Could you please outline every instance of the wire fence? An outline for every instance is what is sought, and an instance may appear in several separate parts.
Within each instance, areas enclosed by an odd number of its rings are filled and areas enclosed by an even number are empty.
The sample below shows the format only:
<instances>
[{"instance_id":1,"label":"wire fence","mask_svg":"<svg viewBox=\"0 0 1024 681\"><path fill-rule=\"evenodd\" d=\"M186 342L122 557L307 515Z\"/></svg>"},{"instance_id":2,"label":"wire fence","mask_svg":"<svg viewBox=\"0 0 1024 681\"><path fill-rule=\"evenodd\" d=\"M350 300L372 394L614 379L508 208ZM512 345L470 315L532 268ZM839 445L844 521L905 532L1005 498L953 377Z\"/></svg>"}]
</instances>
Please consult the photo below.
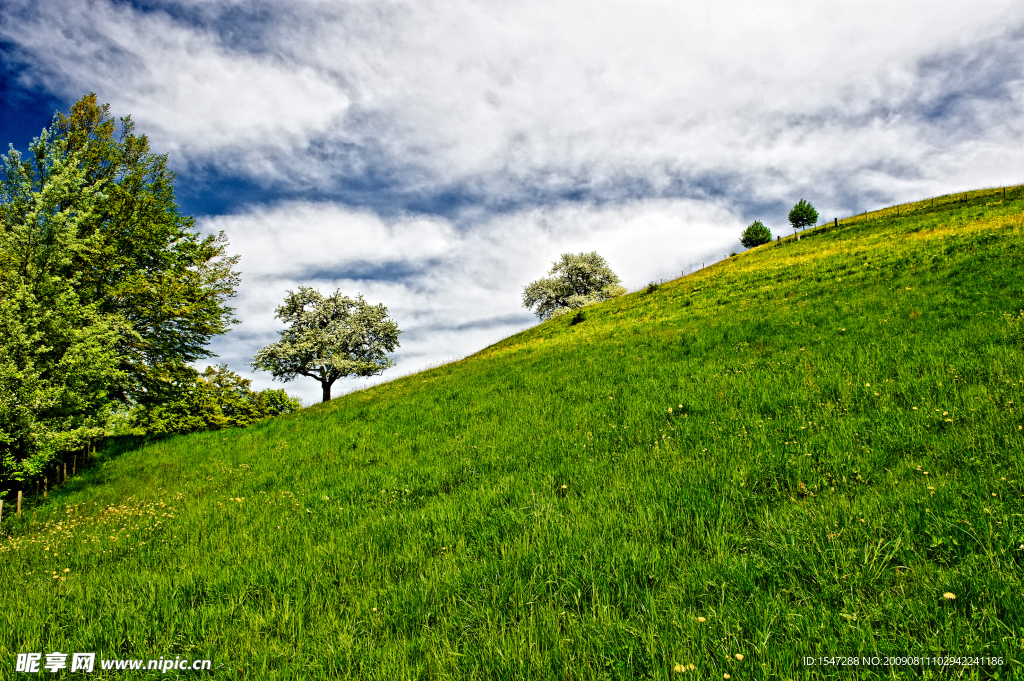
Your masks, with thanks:
<instances>
[{"instance_id":1,"label":"wire fence","mask_svg":"<svg viewBox=\"0 0 1024 681\"><path fill-rule=\"evenodd\" d=\"M816 226L808 231L815 231L824 228L853 224L863 221L885 217L906 217L934 212L939 212L949 206L960 206L984 199L993 199L1004 200L1024 197L1024 184L1002 186L993 186L962 192L931 197L922 200L890 206L841 218L835 218L831 221Z\"/></svg>"}]
</instances>

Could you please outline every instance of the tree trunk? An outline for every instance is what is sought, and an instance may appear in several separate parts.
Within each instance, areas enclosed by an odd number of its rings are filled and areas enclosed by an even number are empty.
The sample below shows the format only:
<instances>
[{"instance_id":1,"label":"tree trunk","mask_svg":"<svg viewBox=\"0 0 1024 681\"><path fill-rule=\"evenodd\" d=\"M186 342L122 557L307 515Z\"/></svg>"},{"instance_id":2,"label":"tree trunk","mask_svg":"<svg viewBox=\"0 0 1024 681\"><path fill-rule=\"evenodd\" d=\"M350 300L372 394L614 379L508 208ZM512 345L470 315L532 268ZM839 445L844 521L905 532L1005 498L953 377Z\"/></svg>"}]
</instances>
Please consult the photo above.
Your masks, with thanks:
<instances>
[{"instance_id":1,"label":"tree trunk","mask_svg":"<svg viewBox=\"0 0 1024 681\"><path fill-rule=\"evenodd\" d=\"M322 401L325 402L330 401L331 397L331 391L332 383L324 382L322 384Z\"/></svg>"}]
</instances>

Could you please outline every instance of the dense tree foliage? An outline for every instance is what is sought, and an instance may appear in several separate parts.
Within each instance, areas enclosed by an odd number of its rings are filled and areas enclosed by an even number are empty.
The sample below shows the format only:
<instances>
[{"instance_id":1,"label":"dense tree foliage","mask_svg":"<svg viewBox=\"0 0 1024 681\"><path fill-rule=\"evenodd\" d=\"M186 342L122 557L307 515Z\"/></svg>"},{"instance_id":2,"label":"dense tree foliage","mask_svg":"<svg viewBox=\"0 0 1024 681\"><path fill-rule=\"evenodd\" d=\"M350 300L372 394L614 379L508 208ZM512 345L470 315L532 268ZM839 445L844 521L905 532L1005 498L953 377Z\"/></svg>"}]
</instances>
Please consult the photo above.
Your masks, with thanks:
<instances>
[{"instance_id":1,"label":"dense tree foliage","mask_svg":"<svg viewBox=\"0 0 1024 681\"><path fill-rule=\"evenodd\" d=\"M66 142L45 131L31 148L41 161L35 168L40 187L33 188L33 178L15 150L5 160L4 176L0 182L0 387L0 479L23 480L37 475L57 453L80 447L87 440L101 433L108 405L125 377L115 346L130 331L122 317L102 311L95 302L81 299L82 273L73 263L94 246L95 239L83 234L83 226L94 220L103 199L101 181L89 178L80 166L80 154L66 154Z\"/></svg>"},{"instance_id":2,"label":"dense tree foliage","mask_svg":"<svg viewBox=\"0 0 1024 681\"><path fill-rule=\"evenodd\" d=\"M770 231L760 220L756 220L743 231L740 240L742 245L746 248L752 248L769 242L773 239Z\"/></svg>"},{"instance_id":3,"label":"dense tree foliage","mask_svg":"<svg viewBox=\"0 0 1024 681\"><path fill-rule=\"evenodd\" d=\"M136 432L151 434L185 433L246 426L264 418L291 412L301 408L301 403L283 390L252 391L250 381L229 370L226 365L209 366L202 374L189 367L176 367L163 378L175 386L174 397L165 402L137 407L130 419Z\"/></svg>"},{"instance_id":4,"label":"dense tree foliage","mask_svg":"<svg viewBox=\"0 0 1024 681\"><path fill-rule=\"evenodd\" d=\"M224 234L203 237L194 230L194 220L179 213L166 156L152 153L146 136L136 135L129 116L116 123L91 94L76 102L67 115L60 112L23 155L12 148L5 158L0 185L0 372L0 477L19 481L36 474L57 453L81 447L86 439L102 434L107 414L136 405L155 405L174 397L176 387L165 377L210 354L206 346L212 336L226 332L233 320L228 302L238 282L237 257L227 256Z\"/></svg>"},{"instance_id":5,"label":"dense tree foliage","mask_svg":"<svg viewBox=\"0 0 1024 681\"><path fill-rule=\"evenodd\" d=\"M803 229L816 224L819 215L815 208L808 202L801 198L789 213L789 222L795 230Z\"/></svg>"},{"instance_id":6,"label":"dense tree foliage","mask_svg":"<svg viewBox=\"0 0 1024 681\"><path fill-rule=\"evenodd\" d=\"M625 293L625 288L620 285L620 279L610 268L605 259L595 252L574 254L562 254L560 259L553 264L548 277L537 280L523 288L523 306L529 309L536 307L535 314L542 320L550 319L591 304Z\"/></svg>"},{"instance_id":7,"label":"dense tree foliage","mask_svg":"<svg viewBox=\"0 0 1024 681\"><path fill-rule=\"evenodd\" d=\"M51 127L65 140L70 153L77 154L87 182L102 182L103 198L94 217L82 225L82 236L93 240L92 248L81 252L71 265L81 271L81 296L103 311L119 315L130 323L133 333L122 336L118 348L128 378L121 386L124 396L142 403L152 399L151 391L161 388L151 379L160 367L183 364L212 355L206 347L212 337L226 332L234 320L227 300L233 296L240 276L233 269L239 258L226 255L227 240L222 233L204 237L195 231L193 218L180 214L174 195L175 174L167 168L167 156L152 153L145 135L136 135L130 117L120 118L120 127L111 119L107 105L97 106L95 95L88 95L73 106L68 116L58 113Z\"/></svg>"},{"instance_id":8,"label":"dense tree foliage","mask_svg":"<svg viewBox=\"0 0 1024 681\"><path fill-rule=\"evenodd\" d=\"M401 332L394 321L388 318L388 310L383 304L371 305L359 294L356 299L341 295L340 290L326 297L314 289L302 286L296 291L288 291L283 305L277 308L275 316L290 325L282 332L280 340L259 350L251 364L254 368L271 372L275 379L289 381L300 375L314 378L322 384L323 402L329 401L333 384L340 378L347 376L370 376L378 374L393 365L386 354L399 346L398 336Z\"/></svg>"}]
</instances>

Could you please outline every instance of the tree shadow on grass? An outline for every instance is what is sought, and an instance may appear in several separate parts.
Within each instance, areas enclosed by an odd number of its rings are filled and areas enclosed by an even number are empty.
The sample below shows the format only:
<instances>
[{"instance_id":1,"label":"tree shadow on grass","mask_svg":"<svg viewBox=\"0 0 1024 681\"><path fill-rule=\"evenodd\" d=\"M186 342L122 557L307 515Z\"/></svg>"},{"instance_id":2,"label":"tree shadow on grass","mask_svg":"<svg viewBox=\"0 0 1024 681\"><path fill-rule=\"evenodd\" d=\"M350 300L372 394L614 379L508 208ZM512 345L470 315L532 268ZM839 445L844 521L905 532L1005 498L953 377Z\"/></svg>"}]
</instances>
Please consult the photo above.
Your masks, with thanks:
<instances>
[{"instance_id":1,"label":"tree shadow on grass","mask_svg":"<svg viewBox=\"0 0 1024 681\"><path fill-rule=\"evenodd\" d=\"M22 513L36 509L50 502L104 483L103 465L123 455L137 450L146 445L166 439L170 435L122 435L105 438L96 444L95 453L83 458L81 452L71 453L55 462L39 480L34 479L20 483L13 481L0 484L0 497L4 502L3 518L12 519L17 507L17 494L19 489L23 492L22 503ZM63 479L66 470L67 478Z\"/></svg>"}]
</instances>

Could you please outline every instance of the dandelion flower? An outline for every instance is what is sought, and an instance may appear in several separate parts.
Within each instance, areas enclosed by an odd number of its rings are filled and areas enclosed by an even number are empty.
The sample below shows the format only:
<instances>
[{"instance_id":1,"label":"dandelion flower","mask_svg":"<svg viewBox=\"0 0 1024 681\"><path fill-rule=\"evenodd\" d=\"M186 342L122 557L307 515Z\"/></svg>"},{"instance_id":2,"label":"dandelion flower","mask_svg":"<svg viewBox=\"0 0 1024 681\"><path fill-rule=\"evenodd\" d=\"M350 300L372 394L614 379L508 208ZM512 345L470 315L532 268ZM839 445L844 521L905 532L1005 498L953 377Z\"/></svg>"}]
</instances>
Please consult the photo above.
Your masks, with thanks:
<instances>
[{"instance_id":1,"label":"dandelion flower","mask_svg":"<svg viewBox=\"0 0 1024 681\"><path fill-rule=\"evenodd\" d=\"M66 568L62 571L66 573L70 572L70 568Z\"/></svg>"},{"instance_id":2,"label":"dandelion flower","mask_svg":"<svg viewBox=\"0 0 1024 681\"><path fill-rule=\"evenodd\" d=\"M744 659L744 655L737 653L736 655L735 653L735 657L738 661L742 661Z\"/></svg>"},{"instance_id":3,"label":"dandelion flower","mask_svg":"<svg viewBox=\"0 0 1024 681\"><path fill-rule=\"evenodd\" d=\"M703 623L706 622L706 618L702 617L698 617L697 620L699 623Z\"/></svg>"},{"instance_id":4,"label":"dandelion flower","mask_svg":"<svg viewBox=\"0 0 1024 681\"><path fill-rule=\"evenodd\" d=\"M682 664L675 664L673 669L675 673L681 673L685 671L686 671L686 666Z\"/></svg>"},{"instance_id":5,"label":"dandelion flower","mask_svg":"<svg viewBox=\"0 0 1024 681\"><path fill-rule=\"evenodd\" d=\"M375 606L372 610L373 612L377 612L378 610Z\"/></svg>"},{"instance_id":6,"label":"dandelion flower","mask_svg":"<svg viewBox=\"0 0 1024 681\"><path fill-rule=\"evenodd\" d=\"M916 407L912 407L912 410L918 410L918 408Z\"/></svg>"},{"instance_id":7,"label":"dandelion flower","mask_svg":"<svg viewBox=\"0 0 1024 681\"><path fill-rule=\"evenodd\" d=\"M950 592L946 592L943 594L943 598L947 600L955 600L956 598L955 594L954 594Z\"/></svg>"},{"instance_id":8,"label":"dandelion flower","mask_svg":"<svg viewBox=\"0 0 1024 681\"><path fill-rule=\"evenodd\" d=\"M993 492L992 495L994 497L998 496L997 495L997 493Z\"/></svg>"},{"instance_id":9,"label":"dandelion flower","mask_svg":"<svg viewBox=\"0 0 1024 681\"><path fill-rule=\"evenodd\" d=\"M723 675L723 679L730 679L731 677L728 673L724 673Z\"/></svg>"},{"instance_id":10,"label":"dandelion flower","mask_svg":"<svg viewBox=\"0 0 1024 681\"><path fill-rule=\"evenodd\" d=\"M673 410L670 406L668 409L668 413L673 413Z\"/></svg>"}]
</instances>

